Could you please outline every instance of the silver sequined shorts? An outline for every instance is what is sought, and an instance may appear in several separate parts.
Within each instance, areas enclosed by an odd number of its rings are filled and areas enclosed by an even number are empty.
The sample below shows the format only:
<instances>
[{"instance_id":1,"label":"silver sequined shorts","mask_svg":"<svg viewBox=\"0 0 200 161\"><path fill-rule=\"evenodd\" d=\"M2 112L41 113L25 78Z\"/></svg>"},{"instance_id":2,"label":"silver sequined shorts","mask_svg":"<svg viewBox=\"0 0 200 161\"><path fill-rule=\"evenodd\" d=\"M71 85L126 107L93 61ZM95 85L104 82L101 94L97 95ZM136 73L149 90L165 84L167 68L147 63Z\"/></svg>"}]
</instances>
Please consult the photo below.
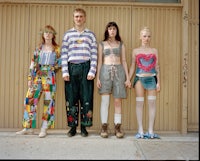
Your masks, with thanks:
<instances>
[{"instance_id":1,"label":"silver sequined shorts","mask_svg":"<svg viewBox=\"0 0 200 161\"><path fill-rule=\"evenodd\" d=\"M99 90L99 94L106 94L106 93L110 94L112 93L114 98L126 98L126 89L125 84L126 78L124 69L122 65L105 65L103 64L100 71L100 79L102 87Z\"/></svg>"}]
</instances>

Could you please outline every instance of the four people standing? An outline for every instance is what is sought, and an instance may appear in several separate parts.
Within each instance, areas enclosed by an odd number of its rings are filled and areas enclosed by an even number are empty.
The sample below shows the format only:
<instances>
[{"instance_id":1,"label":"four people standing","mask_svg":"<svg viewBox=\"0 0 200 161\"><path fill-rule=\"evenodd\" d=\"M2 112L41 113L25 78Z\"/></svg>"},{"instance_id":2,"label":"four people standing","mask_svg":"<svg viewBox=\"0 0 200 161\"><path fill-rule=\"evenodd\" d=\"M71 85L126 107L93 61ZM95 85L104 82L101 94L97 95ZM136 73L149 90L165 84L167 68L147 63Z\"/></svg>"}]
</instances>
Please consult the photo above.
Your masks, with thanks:
<instances>
[{"instance_id":1,"label":"four people standing","mask_svg":"<svg viewBox=\"0 0 200 161\"><path fill-rule=\"evenodd\" d=\"M82 9L78 8L74 10L73 15L74 27L66 32L63 37L61 56L62 60L62 70L63 76L65 83L65 94L66 104L67 118L68 126L72 128L68 131L68 136L74 136L76 133L76 129L79 123L79 112L80 110L81 134L83 136L88 136L88 131L87 133L86 127L92 126L93 106L94 77L95 78L97 63L97 46L96 37L94 33L85 27L86 17L86 12Z\"/></svg>"},{"instance_id":2,"label":"four people standing","mask_svg":"<svg viewBox=\"0 0 200 161\"><path fill-rule=\"evenodd\" d=\"M67 132L69 137L76 135L79 122L79 112L80 114L81 136L89 136L86 127L92 126L93 120L93 102L94 80L97 70L97 87L101 97L100 114L102 126L100 137L108 138L108 116L110 97L111 93L114 98L114 120L115 134L117 138L121 138L125 135L121 132L122 116L122 99L126 98L126 88L131 86L130 78L135 74L133 85L136 93L136 113L138 125L138 132L135 138L158 138L159 136L154 133L153 129L156 111L156 91L160 91L160 84L158 58L157 49L150 47L150 43L151 33L149 28L145 27L140 31L141 46L133 50L132 55L132 62L129 74L126 60L125 47L120 37L118 25L114 22L109 22L106 27L104 35L104 40L99 43L98 50L98 60L97 57L97 41L94 33L85 27L86 17L86 11L80 8L76 8L73 13L74 27L67 31L63 37L61 53L61 61L59 47L55 40L56 33L53 27L48 24L42 32L42 42L34 52L30 67L30 73L28 77L28 84L29 88L25 100L23 125L24 129L16 133L19 134L25 134L32 133L34 128L36 128L36 116L37 106L41 93L45 92L44 105L44 112L42 118L42 125L39 137L45 137L47 134L47 128L54 128L55 98L56 85L55 80L55 72L62 65L62 75L65 82L65 94L67 121L68 125L71 129ZM147 91L148 97L147 97L149 108L149 125L148 132L144 135L142 121L145 91Z\"/></svg>"},{"instance_id":3,"label":"four people standing","mask_svg":"<svg viewBox=\"0 0 200 161\"><path fill-rule=\"evenodd\" d=\"M120 37L118 25L114 22L109 22L106 27L104 35L104 40L100 42L98 50L98 59L97 82L97 86L99 90L99 94L101 95L101 101L100 112L102 127L101 133L101 137L106 138L108 137L108 130L107 132L108 124L108 113L109 109L110 95L112 94L114 98L114 116L115 134L117 138L121 138L125 135L121 132L122 114L122 99L126 97L126 87L132 86L129 78L125 52L125 47Z\"/></svg>"}]
</instances>

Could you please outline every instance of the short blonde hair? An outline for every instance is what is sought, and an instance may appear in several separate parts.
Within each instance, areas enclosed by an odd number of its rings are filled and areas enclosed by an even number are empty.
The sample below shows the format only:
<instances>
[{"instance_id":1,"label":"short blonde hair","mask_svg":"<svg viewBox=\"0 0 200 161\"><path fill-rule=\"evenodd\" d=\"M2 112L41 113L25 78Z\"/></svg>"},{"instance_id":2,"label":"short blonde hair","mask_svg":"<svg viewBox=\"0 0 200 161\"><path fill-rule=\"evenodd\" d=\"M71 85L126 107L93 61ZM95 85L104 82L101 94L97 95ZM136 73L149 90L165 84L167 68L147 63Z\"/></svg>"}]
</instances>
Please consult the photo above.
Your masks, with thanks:
<instances>
[{"instance_id":1,"label":"short blonde hair","mask_svg":"<svg viewBox=\"0 0 200 161\"><path fill-rule=\"evenodd\" d=\"M84 9L80 8L76 8L73 13L74 16L74 13L78 12L83 13L86 18L86 11Z\"/></svg>"},{"instance_id":2,"label":"short blonde hair","mask_svg":"<svg viewBox=\"0 0 200 161\"><path fill-rule=\"evenodd\" d=\"M143 27L140 31L140 37L141 37L143 32L145 31L150 33L151 35L151 31L150 28L145 26L146 27Z\"/></svg>"}]
</instances>

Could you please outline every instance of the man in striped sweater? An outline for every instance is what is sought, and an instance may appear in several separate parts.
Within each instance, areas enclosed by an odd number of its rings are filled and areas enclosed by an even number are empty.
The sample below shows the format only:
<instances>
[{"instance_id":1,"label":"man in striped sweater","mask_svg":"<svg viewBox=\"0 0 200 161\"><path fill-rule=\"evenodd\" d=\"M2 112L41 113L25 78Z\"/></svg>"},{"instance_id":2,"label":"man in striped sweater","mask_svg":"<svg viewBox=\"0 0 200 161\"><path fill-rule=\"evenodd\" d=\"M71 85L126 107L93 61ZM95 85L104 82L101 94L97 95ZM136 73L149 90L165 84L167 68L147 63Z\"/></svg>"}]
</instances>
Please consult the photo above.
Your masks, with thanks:
<instances>
[{"instance_id":1,"label":"man in striped sweater","mask_svg":"<svg viewBox=\"0 0 200 161\"><path fill-rule=\"evenodd\" d=\"M76 135L77 132L76 129L78 125L79 111L80 111L81 136L88 136L88 131L87 133L86 127L92 126L93 106L94 79L96 74L97 62L97 46L96 37L94 33L85 27L86 17L86 11L80 8L74 9L73 15L74 27L66 32L63 37L61 53L62 65L62 75L65 82L65 92L66 106L67 118L68 126L72 128L67 132L69 137Z\"/></svg>"}]
</instances>

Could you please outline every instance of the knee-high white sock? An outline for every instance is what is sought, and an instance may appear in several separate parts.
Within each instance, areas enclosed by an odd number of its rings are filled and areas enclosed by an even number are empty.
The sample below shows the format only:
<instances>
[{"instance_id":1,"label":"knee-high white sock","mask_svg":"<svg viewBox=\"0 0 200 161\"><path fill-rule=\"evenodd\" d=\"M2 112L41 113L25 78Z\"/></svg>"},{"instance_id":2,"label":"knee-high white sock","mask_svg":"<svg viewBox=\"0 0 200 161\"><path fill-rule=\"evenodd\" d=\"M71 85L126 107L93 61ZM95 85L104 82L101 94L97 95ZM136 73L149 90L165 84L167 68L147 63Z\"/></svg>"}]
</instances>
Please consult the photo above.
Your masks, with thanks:
<instances>
[{"instance_id":1,"label":"knee-high white sock","mask_svg":"<svg viewBox=\"0 0 200 161\"><path fill-rule=\"evenodd\" d=\"M156 111L156 96L148 96L148 100L149 112L149 133L152 134L153 134L153 130L155 117Z\"/></svg>"},{"instance_id":2,"label":"knee-high white sock","mask_svg":"<svg viewBox=\"0 0 200 161\"><path fill-rule=\"evenodd\" d=\"M144 98L145 97L136 97L136 113L138 125L138 132L141 134L145 133L143 131L143 126L142 122L143 118L142 120L143 112Z\"/></svg>"},{"instance_id":3,"label":"knee-high white sock","mask_svg":"<svg viewBox=\"0 0 200 161\"><path fill-rule=\"evenodd\" d=\"M102 95L101 100L101 105L100 112L101 116L100 114L101 118L101 123L104 124L102 123L107 123L108 117L108 111L109 107L110 95Z\"/></svg>"},{"instance_id":4,"label":"knee-high white sock","mask_svg":"<svg viewBox=\"0 0 200 161\"><path fill-rule=\"evenodd\" d=\"M121 114L115 113L114 116L114 124L116 125L117 124L121 124Z\"/></svg>"}]
</instances>

